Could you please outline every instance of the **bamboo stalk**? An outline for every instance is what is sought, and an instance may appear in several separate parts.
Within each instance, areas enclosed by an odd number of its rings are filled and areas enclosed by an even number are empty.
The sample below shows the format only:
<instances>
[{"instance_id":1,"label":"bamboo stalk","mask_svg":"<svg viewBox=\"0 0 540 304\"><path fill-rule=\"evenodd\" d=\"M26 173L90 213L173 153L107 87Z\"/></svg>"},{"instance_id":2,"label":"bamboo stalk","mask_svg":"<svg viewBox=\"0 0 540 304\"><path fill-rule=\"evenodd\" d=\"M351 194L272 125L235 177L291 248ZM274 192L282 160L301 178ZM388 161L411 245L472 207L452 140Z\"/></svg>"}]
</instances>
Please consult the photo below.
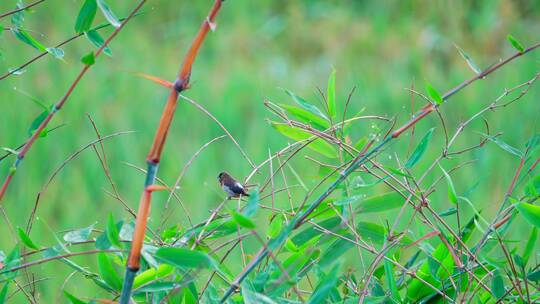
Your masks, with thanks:
<instances>
[{"instance_id":1,"label":"bamboo stalk","mask_svg":"<svg viewBox=\"0 0 540 304\"><path fill-rule=\"evenodd\" d=\"M135 276L140 267L140 256L147 224L147 220L150 210L152 192L151 188L155 180L162 152L167 138L177 105L177 101L180 93L188 89L191 74L192 66L197 56L199 50L208 32L214 25L213 23L220 9L223 0L215 0L215 1L207 17L200 27L185 57L177 78L172 87L165 106L149 153L146 159L148 168L135 226L131 250L129 256L120 299L119 304L128 304L130 300Z\"/></svg>"}]
</instances>

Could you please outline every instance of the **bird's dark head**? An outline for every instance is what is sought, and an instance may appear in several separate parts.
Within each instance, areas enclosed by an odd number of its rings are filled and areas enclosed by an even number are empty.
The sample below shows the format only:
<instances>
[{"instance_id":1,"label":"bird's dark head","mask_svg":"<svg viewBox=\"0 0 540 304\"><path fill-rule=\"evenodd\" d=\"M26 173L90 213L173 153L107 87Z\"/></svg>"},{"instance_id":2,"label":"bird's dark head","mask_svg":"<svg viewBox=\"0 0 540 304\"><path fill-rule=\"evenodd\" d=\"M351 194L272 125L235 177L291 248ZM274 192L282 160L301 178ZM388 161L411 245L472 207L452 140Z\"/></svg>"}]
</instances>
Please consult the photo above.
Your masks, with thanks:
<instances>
[{"instance_id":1,"label":"bird's dark head","mask_svg":"<svg viewBox=\"0 0 540 304\"><path fill-rule=\"evenodd\" d=\"M222 173L219 173L218 177L218 181L220 181L220 182L230 176L225 172L220 172Z\"/></svg>"}]
</instances>

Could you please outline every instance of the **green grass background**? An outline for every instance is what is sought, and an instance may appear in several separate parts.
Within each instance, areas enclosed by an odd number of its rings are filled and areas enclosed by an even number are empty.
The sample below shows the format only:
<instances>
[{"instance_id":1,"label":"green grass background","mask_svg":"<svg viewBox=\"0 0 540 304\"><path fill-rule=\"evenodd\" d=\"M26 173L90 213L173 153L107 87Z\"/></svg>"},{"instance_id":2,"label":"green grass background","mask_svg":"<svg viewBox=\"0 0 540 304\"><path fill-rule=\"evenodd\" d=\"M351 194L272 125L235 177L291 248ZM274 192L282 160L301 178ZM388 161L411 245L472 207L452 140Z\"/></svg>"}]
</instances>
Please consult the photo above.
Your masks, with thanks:
<instances>
[{"instance_id":1,"label":"green grass background","mask_svg":"<svg viewBox=\"0 0 540 304\"><path fill-rule=\"evenodd\" d=\"M405 122L410 112L410 95L403 89L413 84L422 91L426 79L442 92L474 75L452 44L457 44L471 55L480 67L486 67L515 52L505 38L510 33L525 45L537 42L539 29L540 1L314 1L226 0L217 21L217 31L209 35L193 68L191 89L185 94L203 105L221 121L255 162L259 163L285 145L287 140L268 125L266 118L276 119L264 108L263 100L290 103L282 88L290 89L315 104L322 103L316 87L325 90L327 77L333 67L337 70L337 95L341 111L351 87L357 86L348 112L352 114L365 107L364 114L396 117L398 124ZM103 135L129 130L137 132L105 141L112 177L131 208L136 208L144 179L143 174L127 166L125 162L143 167L168 90L133 75L137 71L173 80L188 46L213 1L173 1L157 0L148 2L142 15L132 20L111 45L113 58L101 56L50 125L66 125L37 142L24 161L2 203L3 210L13 226L24 227L37 195L52 173L69 155L96 138L85 113L93 117ZM31 237L42 246L55 245L53 233L97 223L97 228L104 228L109 211L117 218L129 218L119 203L106 194L110 188L94 152L88 149L61 171L42 197ZM48 104L56 102L64 93L82 66L79 59L93 48L87 40L80 39L64 47L66 55L63 62L48 56L27 68L24 74L0 81L0 147L14 147L25 141L30 123L40 112L40 108L18 91L25 91ZM232 143L224 139L206 149L188 171L178 192L195 222L203 220L223 197L215 179L223 169L240 178L249 174L250 168ZM488 219L493 215L518 163L518 159L489 143L484 149L443 162L445 168L470 160L475 162L452 175L459 194L466 193L476 184L469 197ZM441 108L450 130L488 104L506 88L530 79L539 69L540 51L524 57L461 92ZM196 109L180 100L160 166L159 177L172 184L184 165L200 146L223 133L217 125ZM485 114L492 133L503 132L502 139L519 149L538 128L540 90L536 86L522 101L502 110ZM48 1L26 14L25 27L48 47L74 35L73 26L82 1ZM71 270L58 261L30 269L48 280L36 284L44 304L58 299L60 287ZM0 37L0 71L17 66L35 55L37 51L21 43L6 31ZM442 151L444 139L440 121L433 115L418 125L416 140L429 128L436 127L433 141L424 159L413 171L419 175ZM76 274L65 288L81 296L106 296L89 281ZM316 185L318 166L300 156L292 165L308 186ZM464 148L478 143L484 125L476 121L459 139L456 147ZM404 161L409 138L403 138L380 157L387 163L396 166L395 155ZM0 216L0 251L9 252L17 241L4 218ZM386 124L364 120L353 125L352 140L371 134L377 127L385 131ZM157 227L166 195L159 193L154 201L150 226ZM136 1L108 1L118 16L126 15ZM436 210L443 210L450 207L443 189L431 197ZM187 226L186 217L176 203L170 223ZM94 257L79 257L73 260L96 270ZM13 158L0 162L0 177L5 178ZM14 8L15 0L4 0L0 5L1 12ZM230 258L231 268L240 271L239 259ZM268 214L262 213L260 229L264 231ZM301 200L306 192L297 188L293 193ZM371 220L381 223L388 215L382 214ZM254 252L259 245L254 241L246 247ZM515 240L524 240L524 233L514 233ZM9 27L9 18L4 18L0 25ZM262 183L264 175L254 177L254 182ZM298 183L288 170L291 184ZM99 13L96 24L105 21ZM368 192L382 192L384 186ZM21 295L16 295L17 301L25 301Z\"/></svg>"}]
</instances>

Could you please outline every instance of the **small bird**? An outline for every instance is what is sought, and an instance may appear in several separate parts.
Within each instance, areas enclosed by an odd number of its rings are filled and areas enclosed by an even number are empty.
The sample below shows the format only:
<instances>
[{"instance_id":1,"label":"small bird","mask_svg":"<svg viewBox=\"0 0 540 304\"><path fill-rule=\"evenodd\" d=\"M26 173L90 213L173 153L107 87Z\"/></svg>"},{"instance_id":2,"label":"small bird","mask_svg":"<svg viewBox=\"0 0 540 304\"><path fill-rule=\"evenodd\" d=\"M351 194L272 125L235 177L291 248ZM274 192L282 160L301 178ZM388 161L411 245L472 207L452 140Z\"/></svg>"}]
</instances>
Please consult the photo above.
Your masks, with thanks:
<instances>
[{"instance_id":1,"label":"small bird","mask_svg":"<svg viewBox=\"0 0 540 304\"><path fill-rule=\"evenodd\" d=\"M229 174L225 172L221 172L218 176L218 180L222 188L229 196L229 198L243 196L249 196L249 195L246 191L244 186L233 178Z\"/></svg>"}]
</instances>

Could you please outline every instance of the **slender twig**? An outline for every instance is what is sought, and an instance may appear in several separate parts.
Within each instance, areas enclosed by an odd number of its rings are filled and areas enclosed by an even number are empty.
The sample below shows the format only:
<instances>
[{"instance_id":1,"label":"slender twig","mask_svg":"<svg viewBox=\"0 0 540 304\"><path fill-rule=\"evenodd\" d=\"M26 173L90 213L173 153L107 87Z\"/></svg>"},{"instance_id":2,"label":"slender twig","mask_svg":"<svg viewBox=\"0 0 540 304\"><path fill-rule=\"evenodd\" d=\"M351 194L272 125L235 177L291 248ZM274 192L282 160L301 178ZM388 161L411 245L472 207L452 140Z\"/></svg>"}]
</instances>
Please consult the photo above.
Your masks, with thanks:
<instances>
[{"instance_id":1,"label":"slender twig","mask_svg":"<svg viewBox=\"0 0 540 304\"><path fill-rule=\"evenodd\" d=\"M19 12L30 8L39 4L45 1L46 0L39 0L37 1L36 1L27 5L13 10L2 14L0 14L0 19L8 16Z\"/></svg>"}]
</instances>

